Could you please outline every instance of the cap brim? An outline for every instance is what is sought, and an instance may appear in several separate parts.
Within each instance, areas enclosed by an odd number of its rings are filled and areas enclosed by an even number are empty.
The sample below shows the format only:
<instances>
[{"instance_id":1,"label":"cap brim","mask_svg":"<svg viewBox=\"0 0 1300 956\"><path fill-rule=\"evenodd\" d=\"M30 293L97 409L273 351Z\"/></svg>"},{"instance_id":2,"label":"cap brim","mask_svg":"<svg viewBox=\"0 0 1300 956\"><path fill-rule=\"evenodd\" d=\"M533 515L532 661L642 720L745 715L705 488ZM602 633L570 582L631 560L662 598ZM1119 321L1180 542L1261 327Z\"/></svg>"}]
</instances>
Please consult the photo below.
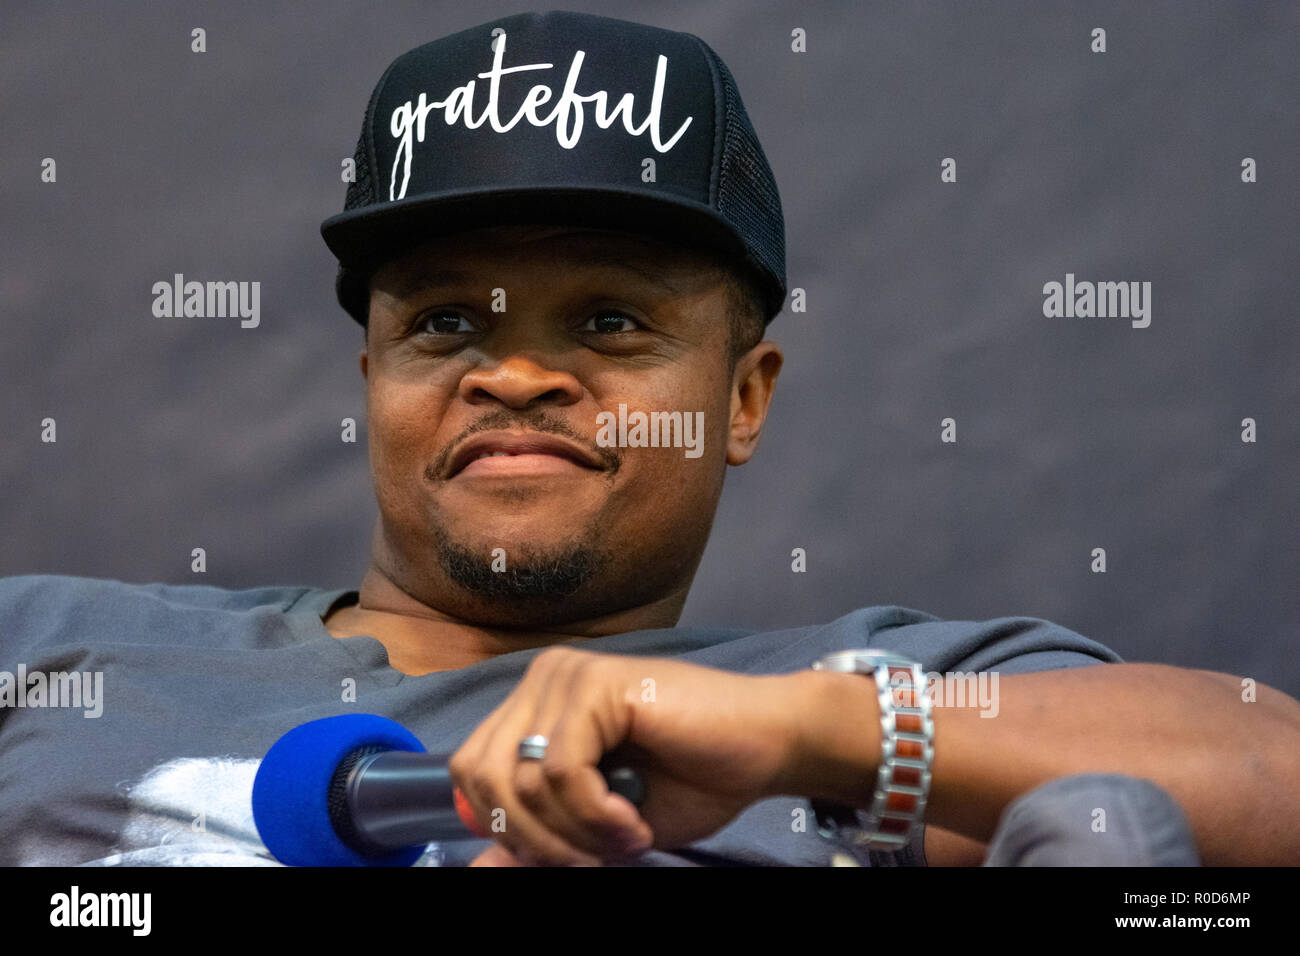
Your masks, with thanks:
<instances>
[{"instance_id":1,"label":"cap brim","mask_svg":"<svg viewBox=\"0 0 1300 956\"><path fill-rule=\"evenodd\" d=\"M370 270L426 241L475 228L533 223L620 230L694 248L710 249L739 260L745 259L745 246L724 218L705 204L674 196L578 186L495 189L418 197L351 210L327 219L321 226L322 237L343 266L351 270Z\"/></svg>"}]
</instances>

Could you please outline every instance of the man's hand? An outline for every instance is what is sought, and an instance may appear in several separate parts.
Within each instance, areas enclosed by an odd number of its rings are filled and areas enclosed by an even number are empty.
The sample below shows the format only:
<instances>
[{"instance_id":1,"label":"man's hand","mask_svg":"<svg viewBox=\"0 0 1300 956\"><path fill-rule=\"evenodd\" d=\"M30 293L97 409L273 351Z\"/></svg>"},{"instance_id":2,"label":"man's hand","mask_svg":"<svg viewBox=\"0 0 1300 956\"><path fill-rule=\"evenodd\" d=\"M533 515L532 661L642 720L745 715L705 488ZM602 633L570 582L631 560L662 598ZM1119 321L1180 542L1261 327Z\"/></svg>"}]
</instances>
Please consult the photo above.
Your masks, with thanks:
<instances>
[{"instance_id":1,"label":"man's hand","mask_svg":"<svg viewBox=\"0 0 1300 956\"><path fill-rule=\"evenodd\" d=\"M862 807L870 797L882 748L874 686L859 675L814 670L756 678L660 658L615 656L559 647L541 652L519 686L452 757L451 774L500 846L476 860L477 864L601 863L647 847L677 848L716 832L752 802L784 793ZM1187 816L1206 865L1294 864L1300 850L1300 702L1264 684L1224 674L1141 663L1114 664L1007 675L1000 682L998 719L988 720L980 707L945 706L934 709L936 747L926 815L928 824L964 838L959 862L974 862L970 850L989 840L1006 805L1045 782L1083 772L1121 773L1150 780L1174 797ZM610 794L596 766L608 752L642 772L648 793L640 812L620 796ZM519 740L540 733L551 740L545 761L518 760Z\"/></svg>"},{"instance_id":2,"label":"man's hand","mask_svg":"<svg viewBox=\"0 0 1300 956\"><path fill-rule=\"evenodd\" d=\"M714 833L755 800L782 793L797 757L799 720L806 711L805 685L787 675L747 676L667 659L602 654L556 646L538 655L513 693L480 725L450 760L450 770L481 824L500 844L477 858L476 865L597 865L649 849L679 847ZM643 774L647 794L640 809L610 791L596 766L609 751ZM550 740L543 760L518 759L518 741L538 733Z\"/></svg>"}]
</instances>

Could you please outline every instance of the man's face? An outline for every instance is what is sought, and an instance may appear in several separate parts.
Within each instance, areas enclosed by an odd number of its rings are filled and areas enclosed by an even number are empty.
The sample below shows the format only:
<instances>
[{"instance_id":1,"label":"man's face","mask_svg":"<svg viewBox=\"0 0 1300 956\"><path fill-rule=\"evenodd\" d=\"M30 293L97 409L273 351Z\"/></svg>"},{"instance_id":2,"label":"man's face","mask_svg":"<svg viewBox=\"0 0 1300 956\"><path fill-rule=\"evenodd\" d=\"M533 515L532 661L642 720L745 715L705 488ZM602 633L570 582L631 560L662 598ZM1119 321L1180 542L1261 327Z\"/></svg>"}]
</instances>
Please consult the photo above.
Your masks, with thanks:
<instances>
[{"instance_id":1,"label":"man's face","mask_svg":"<svg viewBox=\"0 0 1300 956\"><path fill-rule=\"evenodd\" d=\"M735 386L748 366L743 359L733 373L728 353L728 277L710 258L619 233L544 227L484 229L429 243L378 270L371 280L369 329L361 366L367 381L370 452L381 523L375 545L375 565L407 594L440 611L486 625L543 627L590 619L684 595L704 549L727 465L748 459L766 406ZM618 415L622 404L627 413L677 412L694 423L702 411L702 455L688 458L684 447L600 447L600 413Z\"/></svg>"}]
</instances>

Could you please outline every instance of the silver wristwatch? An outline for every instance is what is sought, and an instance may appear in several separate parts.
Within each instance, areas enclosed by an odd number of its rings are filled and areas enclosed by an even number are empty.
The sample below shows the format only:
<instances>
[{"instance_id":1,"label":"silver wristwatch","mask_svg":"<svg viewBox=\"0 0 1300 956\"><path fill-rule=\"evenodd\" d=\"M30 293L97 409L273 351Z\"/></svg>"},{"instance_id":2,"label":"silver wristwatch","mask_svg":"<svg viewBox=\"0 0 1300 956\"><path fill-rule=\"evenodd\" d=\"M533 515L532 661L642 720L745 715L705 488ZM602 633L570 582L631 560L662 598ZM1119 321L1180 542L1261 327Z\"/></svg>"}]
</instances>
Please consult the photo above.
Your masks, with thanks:
<instances>
[{"instance_id":1,"label":"silver wristwatch","mask_svg":"<svg viewBox=\"0 0 1300 956\"><path fill-rule=\"evenodd\" d=\"M862 674L876 683L880 715L882 752L870 808L864 811L822 800L811 800L820 835L858 859L868 851L896 852L907 846L915 828L921 824L930 785L934 745L932 702L927 690L921 663L883 649L851 649L827 655L813 663L813 669Z\"/></svg>"}]
</instances>

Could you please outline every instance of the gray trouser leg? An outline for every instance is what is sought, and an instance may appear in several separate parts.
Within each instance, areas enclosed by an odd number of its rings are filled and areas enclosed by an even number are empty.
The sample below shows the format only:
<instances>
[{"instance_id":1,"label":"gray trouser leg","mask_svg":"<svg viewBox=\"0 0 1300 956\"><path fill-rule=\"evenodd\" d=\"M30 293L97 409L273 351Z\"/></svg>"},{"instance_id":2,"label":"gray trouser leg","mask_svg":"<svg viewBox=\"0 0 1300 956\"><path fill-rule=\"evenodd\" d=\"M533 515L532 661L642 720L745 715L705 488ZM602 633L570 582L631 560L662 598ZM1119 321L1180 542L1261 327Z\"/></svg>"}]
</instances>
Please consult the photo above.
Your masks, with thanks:
<instances>
[{"instance_id":1,"label":"gray trouser leg","mask_svg":"<svg viewBox=\"0 0 1300 956\"><path fill-rule=\"evenodd\" d=\"M1146 780L1118 774L1082 774L1053 780L1018 798L1005 809L988 847L984 866L1200 866L1194 837L1181 809L1164 790Z\"/></svg>"}]
</instances>

